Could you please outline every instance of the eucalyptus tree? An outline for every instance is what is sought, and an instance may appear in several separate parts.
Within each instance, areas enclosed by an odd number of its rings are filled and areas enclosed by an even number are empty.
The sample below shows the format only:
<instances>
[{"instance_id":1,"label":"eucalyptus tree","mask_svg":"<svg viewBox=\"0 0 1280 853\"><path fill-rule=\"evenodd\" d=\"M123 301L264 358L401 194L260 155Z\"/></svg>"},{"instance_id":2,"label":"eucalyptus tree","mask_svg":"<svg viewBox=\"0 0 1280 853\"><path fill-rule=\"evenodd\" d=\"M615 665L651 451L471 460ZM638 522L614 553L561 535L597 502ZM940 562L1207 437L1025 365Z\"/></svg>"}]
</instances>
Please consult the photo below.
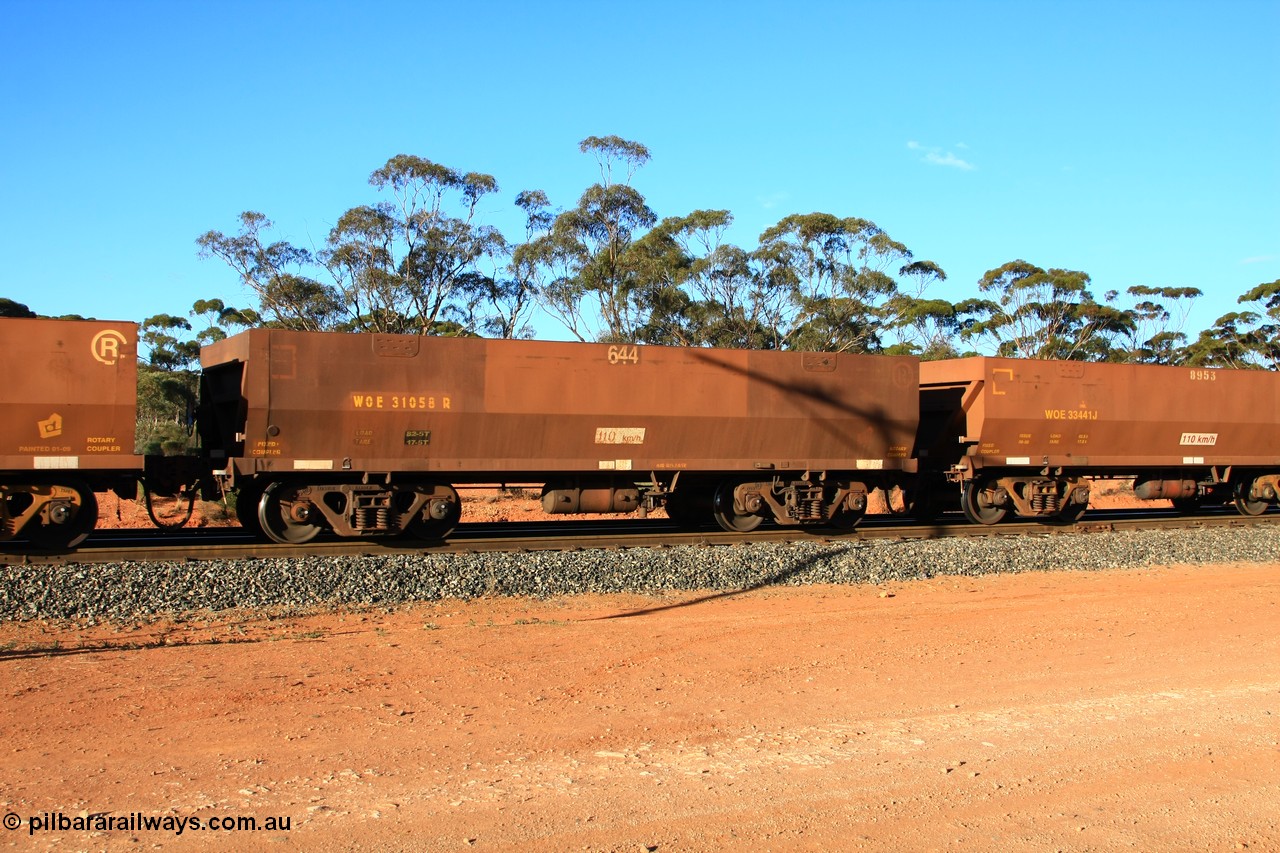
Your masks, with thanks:
<instances>
[{"instance_id":1,"label":"eucalyptus tree","mask_svg":"<svg viewBox=\"0 0 1280 853\"><path fill-rule=\"evenodd\" d=\"M591 136L579 143L579 151L593 155L600 169L601 180L584 191L575 207L558 214L546 235L535 241L521 256L538 264L544 282L539 289L543 308L560 320L575 337L632 343L646 319L635 259L627 257L634 241L657 221L642 194L629 184L636 171L652 158L646 146L614 136L602 137Z\"/></svg>"},{"instance_id":2,"label":"eucalyptus tree","mask_svg":"<svg viewBox=\"0 0 1280 853\"><path fill-rule=\"evenodd\" d=\"M631 245L623 259L631 290L629 301L637 312L639 324L635 329L633 340L638 343L677 346L698 346L701 342L701 308L685 289L693 261L669 227L674 220L670 218L655 226Z\"/></svg>"},{"instance_id":3,"label":"eucalyptus tree","mask_svg":"<svg viewBox=\"0 0 1280 853\"><path fill-rule=\"evenodd\" d=\"M1133 320L1129 312L1095 301L1089 289L1090 277L1083 272L1060 269L1046 270L1022 260L1016 260L989 271L979 280L979 291L995 297L964 300L955 307L960 318L962 340L989 341L996 355L1029 358L1081 360L1104 360L1109 357L1115 337L1132 332Z\"/></svg>"},{"instance_id":4,"label":"eucalyptus tree","mask_svg":"<svg viewBox=\"0 0 1280 853\"><path fill-rule=\"evenodd\" d=\"M881 349L880 331L886 317L886 306L897 292L898 284L887 271L911 258L911 252L869 220L854 217L842 218L823 213L789 215L761 234L755 257L761 266L760 275L763 286L777 294L784 293L788 297L786 313L778 318L778 329L788 349L867 352Z\"/></svg>"},{"instance_id":5,"label":"eucalyptus tree","mask_svg":"<svg viewBox=\"0 0 1280 853\"><path fill-rule=\"evenodd\" d=\"M270 325L297 330L321 330L335 328L345 317L340 293L333 287L322 283L304 273L315 261L310 252L285 241L264 242L264 234L274 226L265 215L251 210L240 214L240 233L232 237L213 229L197 238L200 258L217 257L231 267L242 283L256 294L261 319Z\"/></svg>"},{"instance_id":6,"label":"eucalyptus tree","mask_svg":"<svg viewBox=\"0 0 1280 853\"><path fill-rule=\"evenodd\" d=\"M1215 367L1280 369L1280 279L1267 283L1259 284L1238 298L1238 303L1260 303L1258 310L1231 312L1218 318L1210 329L1202 331L1197 339L1186 347L1186 360L1188 364Z\"/></svg>"},{"instance_id":7,"label":"eucalyptus tree","mask_svg":"<svg viewBox=\"0 0 1280 853\"><path fill-rule=\"evenodd\" d=\"M782 288L770 288L759 258L734 244L722 244L698 260L696 274L692 282L693 291L700 297L702 340L712 346L751 349L781 349L784 343L783 324L790 311L789 292Z\"/></svg>"},{"instance_id":8,"label":"eucalyptus tree","mask_svg":"<svg viewBox=\"0 0 1280 853\"><path fill-rule=\"evenodd\" d=\"M157 370L173 372L186 369L199 362L200 344L186 335L192 330L191 323L184 317L168 314L157 314L143 320L139 328L139 343L147 352L145 364Z\"/></svg>"},{"instance_id":9,"label":"eucalyptus tree","mask_svg":"<svg viewBox=\"0 0 1280 853\"><path fill-rule=\"evenodd\" d=\"M1280 370L1280 278L1271 282L1258 285L1238 298L1239 303L1254 302L1262 303L1263 312L1259 314L1256 326L1253 330L1253 347L1258 363L1271 370Z\"/></svg>"},{"instance_id":10,"label":"eucalyptus tree","mask_svg":"<svg viewBox=\"0 0 1280 853\"><path fill-rule=\"evenodd\" d=\"M140 356L137 397L138 410L135 443L139 453L184 452L191 440L194 411L199 383L198 371L201 346L224 338L237 327L257 326L261 321L255 312L226 306L220 298L195 301L188 316L198 321L198 329L185 317L168 314L157 314L142 321L139 328Z\"/></svg>"},{"instance_id":11,"label":"eucalyptus tree","mask_svg":"<svg viewBox=\"0 0 1280 853\"><path fill-rule=\"evenodd\" d=\"M790 306L790 290L766 287L759 259L738 246L725 241L725 234L734 221L728 210L697 210L685 216L665 218L653 231L667 236L679 249L682 257L680 282L688 298L684 310L690 342L695 344L734 348L775 349L782 345L779 325Z\"/></svg>"},{"instance_id":12,"label":"eucalyptus tree","mask_svg":"<svg viewBox=\"0 0 1280 853\"><path fill-rule=\"evenodd\" d=\"M1195 366L1242 369L1257 367L1254 361L1255 343L1253 329L1259 318L1255 312L1230 312L1218 318L1210 328L1201 331L1196 340L1187 345L1184 352L1184 363Z\"/></svg>"},{"instance_id":13,"label":"eucalyptus tree","mask_svg":"<svg viewBox=\"0 0 1280 853\"><path fill-rule=\"evenodd\" d=\"M470 297L466 304L468 327L480 330L487 336L505 339L527 338L532 336L531 315L538 302L538 255L530 247L547 234L554 220L549 200L542 190L529 190L519 193L514 203L525 213L525 230L524 241L509 247L510 251L503 257L488 255L488 271L479 275L466 290Z\"/></svg>"},{"instance_id":14,"label":"eucalyptus tree","mask_svg":"<svg viewBox=\"0 0 1280 853\"><path fill-rule=\"evenodd\" d=\"M493 176L474 172L465 174L418 156L399 154L371 174L369 183L378 190L390 192L391 200L351 208L338 219L319 258L335 280L342 301L351 315L348 326L356 330L394 333L435 334L461 331L457 321L466 314L463 307L486 282L477 265L506 255L507 243L498 229L476 222L477 206L484 197L499 190Z\"/></svg>"},{"instance_id":15,"label":"eucalyptus tree","mask_svg":"<svg viewBox=\"0 0 1280 853\"><path fill-rule=\"evenodd\" d=\"M722 239L733 219L727 210L698 210L684 216L666 217L637 242L627 257L639 285L637 299L647 312L647 319L637 338L643 342L676 345L763 348L768 340L749 320L753 272L748 254Z\"/></svg>"},{"instance_id":16,"label":"eucalyptus tree","mask_svg":"<svg viewBox=\"0 0 1280 853\"><path fill-rule=\"evenodd\" d=\"M0 317L19 318L35 318L39 316L26 305L7 298L0 297Z\"/></svg>"},{"instance_id":17,"label":"eucalyptus tree","mask_svg":"<svg viewBox=\"0 0 1280 853\"><path fill-rule=\"evenodd\" d=\"M1187 338L1183 330L1194 302L1203 293L1196 287L1154 287L1142 285L1128 287L1126 293L1136 300L1128 312L1133 325L1118 337L1117 343L1124 342L1113 350L1112 360L1171 365L1182 362ZM1118 294L1113 291L1106 295L1112 301Z\"/></svg>"},{"instance_id":18,"label":"eucalyptus tree","mask_svg":"<svg viewBox=\"0 0 1280 853\"><path fill-rule=\"evenodd\" d=\"M899 269L899 278L910 283L909 287L903 287L886 301L886 337L893 341L884 347L885 353L917 355L927 360L933 360L956 357L960 354L954 343L960 324L955 305L945 299L929 298L926 294L931 285L945 281L947 276L944 270L934 261L910 261Z\"/></svg>"}]
</instances>

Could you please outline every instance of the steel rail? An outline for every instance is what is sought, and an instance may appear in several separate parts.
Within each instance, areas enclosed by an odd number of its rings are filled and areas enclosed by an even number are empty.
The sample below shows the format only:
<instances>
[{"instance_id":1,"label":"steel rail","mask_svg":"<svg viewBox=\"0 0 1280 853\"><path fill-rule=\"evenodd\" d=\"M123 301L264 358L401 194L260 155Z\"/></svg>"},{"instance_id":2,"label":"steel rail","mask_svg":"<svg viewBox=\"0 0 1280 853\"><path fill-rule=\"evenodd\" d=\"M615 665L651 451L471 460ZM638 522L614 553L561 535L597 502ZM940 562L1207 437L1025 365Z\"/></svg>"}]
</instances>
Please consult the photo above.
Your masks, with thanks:
<instances>
[{"instance_id":1,"label":"steel rail","mask_svg":"<svg viewBox=\"0 0 1280 853\"><path fill-rule=\"evenodd\" d=\"M681 529L664 519L555 522L482 522L462 524L446 542L428 542L403 538L350 540L328 537L301 546L260 542L236 528L205 528L193 530L107 529L96 531L81 547L68 552L0 551L0 563L43 564L198 561L326 556L379 556L413 554L455 554L500 551L528 551L651 548L686 546L729 546L760 542L814 542L847 543L877 539L931 539L992 536L1053 536L1132 530L1245 527L1280 523L1280 510L1249 518L1228 510L1185 516L1163 509L1093 511L1074 525L1050 525L1033 521L1013 521L989 526L966 523L958 515L925 525L908 518L872 515L851 532L767 526L750 533L729 533L711 525L697 530Z\"/></svg>"}]
</instances>

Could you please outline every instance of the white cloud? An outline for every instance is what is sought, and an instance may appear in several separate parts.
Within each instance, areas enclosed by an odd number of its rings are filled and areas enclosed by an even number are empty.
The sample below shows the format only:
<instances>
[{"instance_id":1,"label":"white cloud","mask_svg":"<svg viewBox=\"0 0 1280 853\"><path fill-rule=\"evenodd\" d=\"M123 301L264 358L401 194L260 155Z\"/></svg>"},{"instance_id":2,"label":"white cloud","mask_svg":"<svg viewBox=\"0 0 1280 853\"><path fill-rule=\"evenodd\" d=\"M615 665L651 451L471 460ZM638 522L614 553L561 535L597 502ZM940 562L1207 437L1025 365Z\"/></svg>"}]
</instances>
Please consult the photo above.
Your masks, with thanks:
<instances>
[{"instance_id":1,"label":"white cloud","mask_svg":"<svg viewBox=\"0 0 1280 853\"><path fill-rule=\"evenodd\" d=\"M1276 255L1262 255L1258 256L1247 257L1238 262L1242 265L1249 265L1263 263L1267 263L1276 260Z\"/></svg>"},{"instance_id":2,"label":"white cloud","mask_svg":"<svg viewBox=\"0 0 1280 853\"><path fill-rule=\"evenodd\" d=\"M930 152L924 157L925 161L932 164L956 168L963 170L973 170L975 167L970 163L958 157L950 152L941 153L935 152Z\"/></svg>"},{"instance_id":3,"label":"white cloud","mask_svg":"<svg viewBox=\"0 0 1280 853\"><path fill-rule=\"evenodd\" d=\"M908 150L922 152L921 161L929 164L969 171L977 169L972 163L956 155L953 151L937 146L924 145L916 141L912 140L907 142ZM957 143L954 147L960 150L967 150L968 146L964 143Z\"/></svg>"}]
</instances>

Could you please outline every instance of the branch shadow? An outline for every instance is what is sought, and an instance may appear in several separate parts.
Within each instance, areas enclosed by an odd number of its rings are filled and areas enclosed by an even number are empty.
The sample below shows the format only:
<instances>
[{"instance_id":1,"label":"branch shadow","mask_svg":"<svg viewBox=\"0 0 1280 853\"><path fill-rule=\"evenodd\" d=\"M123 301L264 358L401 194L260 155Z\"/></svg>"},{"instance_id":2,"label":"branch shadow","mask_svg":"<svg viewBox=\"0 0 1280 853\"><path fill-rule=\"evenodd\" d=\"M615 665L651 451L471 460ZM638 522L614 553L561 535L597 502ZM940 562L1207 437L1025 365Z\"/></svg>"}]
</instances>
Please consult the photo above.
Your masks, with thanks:
<instances>
[{"instance_id":1,"label":"branch shadow","mask_svg":"<svg viewBox=\"0 0 1280 853\"><path fill-rule=\"evenodd\" d=\"M23 648L0 648L0 663L14 660L71 657L90 654L119 653L160 649L175 649L217 646L232 646L284 641L305 642L315 642L339 636L362 633L358 630L324 631L315 637L307 633L295 634L264 633L260 636L187 638L168 634L142 640L94 641L66 647L57 641L52 641L47 645L32 643Z\"/></svg>"},{"instance_id":2,"label":"branch shadow","mask_svg":"<svg viewBox=\"0 0 1280 853\"><path fill-rule=\"evenodd\" d=\"M680 602L601 616L594 617L581 621L603 621L638 617L695 606L714 601L731 598L771 586L777 586L822 562L832 558L832 553L817 553L809 556L795 564L738 589L717 592Z\"/></svg>"}]
</instances>

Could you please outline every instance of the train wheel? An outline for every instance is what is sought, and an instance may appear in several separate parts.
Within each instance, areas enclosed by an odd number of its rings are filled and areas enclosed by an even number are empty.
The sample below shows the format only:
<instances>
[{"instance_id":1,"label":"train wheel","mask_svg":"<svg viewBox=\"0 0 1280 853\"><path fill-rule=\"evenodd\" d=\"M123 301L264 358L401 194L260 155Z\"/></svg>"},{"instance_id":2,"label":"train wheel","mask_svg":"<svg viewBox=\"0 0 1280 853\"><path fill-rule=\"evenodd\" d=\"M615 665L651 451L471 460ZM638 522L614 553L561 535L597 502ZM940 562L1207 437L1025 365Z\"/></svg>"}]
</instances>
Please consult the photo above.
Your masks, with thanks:
<instances>
[{"instance_id":1,"label":"train wheel","mask_svg":"<svg viewBox=\"0 0 1280 853\"><path fill-rule=\"evenodd\" d=\"M714 518L721 528L729 532L749 532L758 528L763 522L763 516L755 514L738 514L734 507L734 495L735 483L727 482L720 485L715 494L713 502L712 513Z\"/></svg>"},{"instance_id":2,"label":"train wheel","mask_svg":"<svg viewBox=\"0 0 1280 853\"><path fill-rule=\"evenodd\" d=\"M429 500L426 506L406 527L406 533L425 541L440 541L446 538L455 528L461 516L461 500L454 491L452 500L444 500L437 497Z\"/></svg>"},{"instance_id":3,"label":"train wheel","mask_svg":"<svg viewBox=\"0 0 1280 853\"><path fill-rule=\"evenodd\" d=\"M1266 510L1269 503L1265 500L1252 500L1250 496L1251 482L1242 482L1236 485L1234 493L1234 504L1240 514L1248 516L1257 516L1263 514Z\"/></svg>"},{"instance_id":4,"label":"train wheel","mask_svg":"<svg viewBox=\"0 0 1280 853\"><path fill-rule=\"evenodd\" d=\"M85 483L73 483L64 487L74 492L74 496L68 494L65 500L57 499L42 513L47 519L38 524L32 523L27 525L23 532L35 547L46 549L72 548L81 544L95 527L98 517L98 506L94 492Z\"/></svg>"},{"instance_id":5,"label":"train wheel","mask_svg":"<svg viewBox=\"0 0 1280 853\"><path fill-rule=\"evenodd\" d=\"M1008 513L1007 508L988 504L982 500L983 486L977 481L971 481L964 485L962 500L962 509L966 518L973 523L988 525L994 525L1005 519Z\"/></svg>"},{"instance_id":6,"label":"train wheel","mask_svg":"<svg viewBox=\"0 0 1280 853\"><path fill-rule=\"evenodd\" d=\"M321 530L321 526L308 520L316 513L308 502L295 500L297 490L283 483L277 482L268 486L258 503L258 521L264 534L271 540L284 544L304 544L313 540Z\"/></svg>"},{"instance_id":7,"label":"train wheel","mask_svg":"<svg viewBox=\"0 0 1280 853\"><path fill-rule=\"evenodd\" d=\"M681 527L695 528L709 522L713 517L713 494L705 491L678 491L671 494L666 500L664 507L670 520Z\"/></svg>"},{"instance_id":8,"label":"train wheel","mask_svg":"<svg viewBox=\"0 0 1280 853\"><path fill-rule=\"evenodd\" d=\"M250 481L236 489L235 514L242 528L247 532L258 538L265 534L258 519L258 505L262 498L263 488L257 481Z\"/></svg>"}]
</instances>

